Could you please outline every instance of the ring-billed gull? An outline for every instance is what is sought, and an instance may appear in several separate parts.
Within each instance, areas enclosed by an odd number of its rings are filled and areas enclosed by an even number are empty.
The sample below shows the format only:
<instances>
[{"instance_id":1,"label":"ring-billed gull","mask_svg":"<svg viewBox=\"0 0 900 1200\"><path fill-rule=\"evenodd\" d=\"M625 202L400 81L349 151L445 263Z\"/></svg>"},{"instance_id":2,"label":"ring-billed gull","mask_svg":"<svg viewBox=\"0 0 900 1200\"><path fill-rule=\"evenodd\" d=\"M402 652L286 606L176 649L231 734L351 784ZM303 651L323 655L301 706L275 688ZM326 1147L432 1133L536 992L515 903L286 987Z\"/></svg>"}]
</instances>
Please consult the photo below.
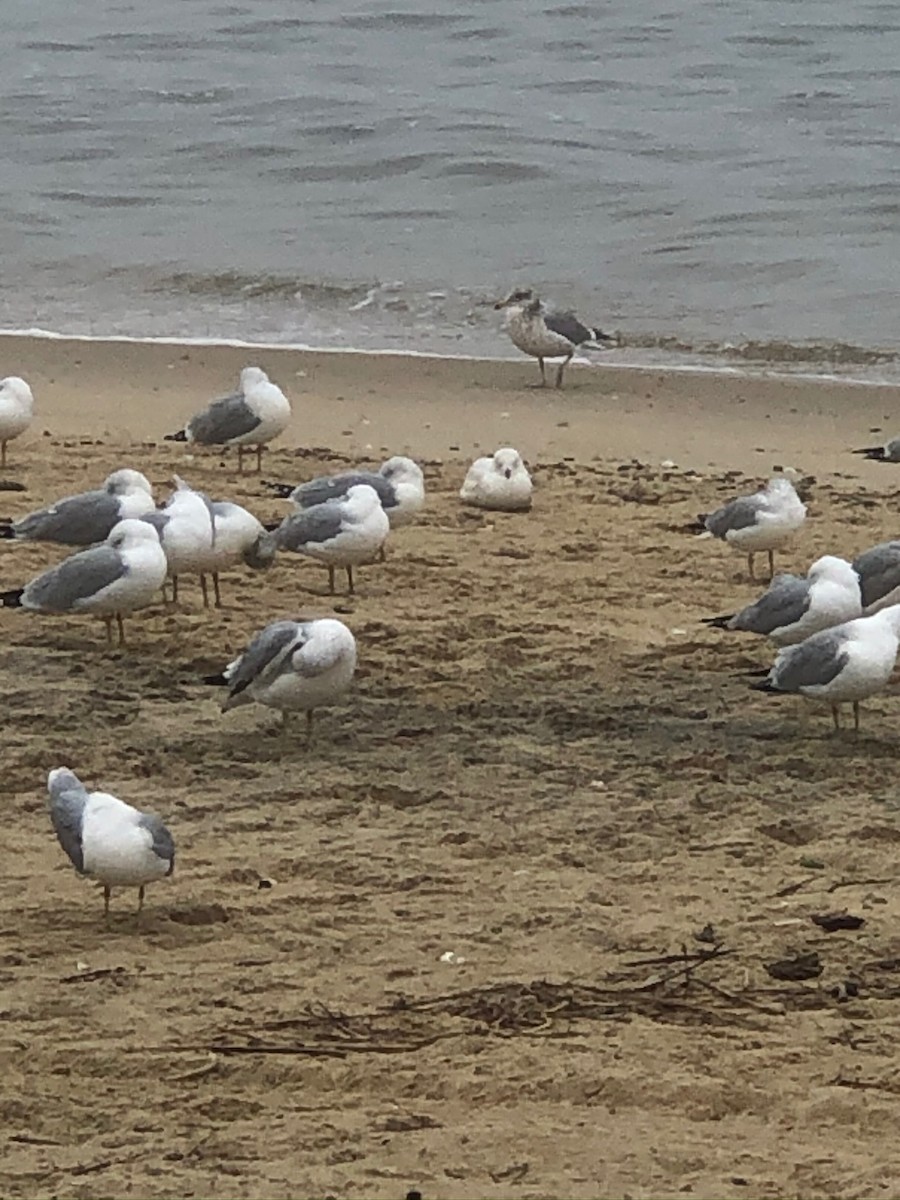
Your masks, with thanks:
<instances>
[{"instance_id":1,"label":"ring-billed gull","mask_svg":"<svg viewBox=\"0 0 900 1200\"><path fill-rule=\"evenodd\" d=\"M177 602L179 577L186 574L204 576L216 569L214 517L212 503L204 493L196 491L176 474L174 478L176 487L162 508L145 514L141 519L157 531L168 565L167 574L172 580L172 602ZM204 585L204 600L208 603Z\"/></svg>"},{"instance_id":2,"label":"ring-billed gull","mask_svg":"<svg viewBox=\"0 0 900 1200\"><path fill-rule=\"evenodd\" d=\"M393 456L382 464L377 472L357 471L319 477L295 487L281 483L269 483L265 484L280 496L291 499L298 509L306 509L345 495L351 486L366 483L376 491L393 528L410 522L425 504L424 474L418 464L406 456Z\"/></svg>"},{"instance_id":3,"label":"ring-billed gull","mask_svg":"<svg viewBox=\"0 0 900 1200\"><path fill-rule=\"evenodd\" d=\"M766 592L755 602L734 614L702 619L706 625L733 631L744 631L766 636L779 647L798 643L814 633L861 616L862 609L859 577L851 564L840 558L831 555L821 557L812 564L805 579L788 573L777 575Z\"/></svg>"},{"instance_id":4,"label":"ring-billed gull","mask_svg":"<svg viewBox=\"0 0 900 1200\"><path fill-rule=\"evenodd\" d=\"M184 429L174 434L165 435L164 440L185 441L205 446L220 445L237 446L239 471L243 471L243 455L246 447L256 447L257 470L261 469L262 449L287 429L291 416L290 404L282 391L260 367L250 366L242 369L239 390L235 393L212 402L207 408L190 419Z\"/></svg>"},{"instance_id":5,"label":"ring-billed gull","mask_svg":"<svg viewBox=\"0 0 900 1200\"><path fill-rule=\"evenodd\" d=\"M894 437L883 445L862 448L851 451L852 453L863 456L870 460L888 463L900 463L900 437Z\"/></svg>"},{"instance_id":6,"label":"ring-billed gull","mask_svg":"<svg viewBox=\"0 0 900 1200\"><path fill-rule=\"evenodd\" d=\"M90 792L70 769L62 767L50 771L48 777L49 804L51 820L60 844L78 873L102 882L104 895L104 914L108 918L112 887L138 887L138 915L143 907L145 886L174 873L175 847L171 833L157 816L137 809L110 794L98 791Z\"/></svg>"},{"instance_id":7,"label":"ring-billed gull","mask_svg":"<svg viewBox=\"0 0 900 1200\"><path fill-rule=\"evenodd\" d=\"M31 388L25 380L17 376L10 376L0 380L0 468L5 468L7 464L7 444L27 430L33 418L34 400Z\"/></svg>"},{"instance_id":8,"label":"ring-billed gull","mask_svg":"<svg viewBox=\"0 0 900 1200\"><path fill-rule=\"evenodd\" d=\"M776 475L765 486L754 494L736 498L712 513L698 517L699 524L711 534L747 554L750 577L754 578L754 555L765 550L768 554L770 577L774 574L774 551L783 547L805 521L807 510L790 479L784 475Z\"/></svg>"},{"instance_id":9,"label":"ring-billed gull","mask_svg":"<svg viewBox=\"0 0 900 1200\"><path fill-rule=\"evenodd\" d=\"M206 683L228 686L229 692L222 706L224 712L251 703L257 703L282 711L285 729L291 712L306 712L308 736L312 726L314 709L335 703L346 693L352 681L356 664L356 642L352 633L339 619L324 618L308 621L281 620L273 623L254 636L246 650L219 675L206 677Z\"/></svg>"},{"instance_id":10,"label":"ring-billed gull","mask_svg":"<svg viewBox=\"0 0 900 1200\"><path fill-rule=\"evenodd\" d=\"M859 702L883 689L888 683L893 672L900 643L900 605L894 605L871 616L861 617L814 634L800 643L781 649L765 681L751 685L756 690L773 693L796 693L813 702L831 706L835 729L840 729L839 705L852 702L855 728L859 730Z\"/></svg>"},{"instance_id":11,"label":"ring-billed gull","mask_svg":"<svg viewBox=\"0 0 900 1200\"><path fill-rule=\"evenodd\" d=\"M459 494L464 503L491 510L521 511L531 508L532 492L532 481L519 453L513 448L506 447L497 450L493 456L477 458L470 466Z\"/></svg>"},{"instance_id":12,"label":"ring-billed gull","mask_svg":"<svg viewBox=\"0 0 900 1200\"><path fill-rule=\"evenodd\" d=\"M0 522L0 538L12 538L79 546L93 545L105 540L115 524L124 519L140 516L155 509L151 484L142 473L129 469L120 469L109 475L101 488L70 496L16 520Z\"/></svg>"},{"instance_id":13,"label":"ring-billed gull","mask_svg":"<svg viewBox=\"0 0 900 1200\"><path fill-rule=\"evenodd\" d=\"M214 531L213 550L214 568L211 572L216 607L221 607L219 571L242 563L253 570L266 570L275 560L277 549L277 542L274 532L267 531L260 521L249 511L238 504L226 501L211 501ZM204 605L208 607L208 596L205 574L201 574L200 579Z\"/></svg>"},{"instance_id":14,"label":"ring-billed gull","mask_svg":"<svg viewBox=\"0 0 900 1200\"><path fill-rule=\"evenodd\" d=\"M523 352L538 359L541 375L541 386L546 386L544 358L564 358L557 368L555 386L561 389L564 369L581 346L599 349L617 340L599 329L586 326L570 311L557 310L543 303L532 289L515 289L504 299L495 304L495 310L506 309L505 329L514 345Z\"/></svg>"},{"instance_id":15,"label":"ring-billed gull","mask_svg":"<svg viewBox=\"0 0 900 1200\"><path fill-rule=\"evenodd\" d=\"M103 544L74 554L35 578L23 588L0 593L0 606L15 607L46 614L66 614L89 613L100 615L106 624L107 641L112 642L112 620L117 622L120 646L125 642L123 615L152 603L166 578L167 560L155 529L143 519L130 518L116 524Z\"/></svg>"},{"instance_id":16,"label":"ring-billed gull","mask_svg":"<svg viewBox=\"0 0 900 1200\"><path fill-rule=\"evenodd\" d=\"M852 564L859 577L863 605L866 615L900 601L900 540L890 540L878 544L863 552L854 559Z\"/></svg>"},{"instance_id":17,"label":"ring-billed gull","mask_svg":"<svg viewBox=\"0 0 900 1200\"><path fill-rule=\"evenodd\" d=\"M390 529L389 520L374 489L366 484L357 484L350 487L345 496L292 514L286 518L276 530L276 538L279 548L304 554L325 564L328 569L330 594L335 592L335 568L346 568L349 593L354 593L353 566L372 562L381 551Z\"/></svg>"}]
</instances>

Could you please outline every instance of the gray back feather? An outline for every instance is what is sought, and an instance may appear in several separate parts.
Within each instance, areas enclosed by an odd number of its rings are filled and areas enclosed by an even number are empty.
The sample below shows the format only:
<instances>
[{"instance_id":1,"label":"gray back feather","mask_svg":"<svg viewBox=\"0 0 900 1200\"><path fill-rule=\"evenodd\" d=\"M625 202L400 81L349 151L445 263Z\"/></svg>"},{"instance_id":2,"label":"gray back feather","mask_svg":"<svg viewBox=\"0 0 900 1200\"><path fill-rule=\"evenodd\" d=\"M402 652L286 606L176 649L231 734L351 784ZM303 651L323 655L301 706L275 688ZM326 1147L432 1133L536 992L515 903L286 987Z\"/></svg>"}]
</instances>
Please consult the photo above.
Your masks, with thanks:
<instances>
[{"instance_id":1,"label":"gray back feather","mask_svg":"<svg viewBox=\"0 0 900 1200\"><path fill-rule=\"evenodd\" d=\"M188 424L188 429L193 440L202 445L210 445L223 444L235 438L251 433L260 423L260 419L246 402L241 392L213 401L207 409L193 417Z\"/></svg>"},{"instance_id":2,"label":"gray back feather","mask_svg":"<svg viewBox=\"0 0 900 1200\"><path fill-rule=\"evenodd\" d=\"M366 472L350 472L326 477L321 477L298 486L294 491L291 498L303 509L307 509L330 500L342 498L351 487L360 484L367 484L375 490L384 508L396 507L396 496L394 488L390 481L378 473Z\"/></svg>"},{"instance_id":3,"label":"gray back feather","mask_svg":"<svg viewBox=\"0 0 900 1200\"><path fill-rule=\"evenodd\" d=\"M64 499L44 509L31 513L13 524L14 537L76 546L85 546L104 541L113 527L119 521L119 498L105 491L96 490Z\"/></svg>"},{"instance_id":4,"label":"gray back feather","mask_svg":"<svg viewBox=\"0 0 900 1200\"><path fill-rule=\"evenodd\" d=\"M165 529L172 517L164 510L158 509L144 514L139 518L143 521L153 526L157 530L161 540Z\"/></svg>"},{"instance_id":5,"label":"gray back feather","mask_svg":"<svg viewBox=\"0 0 900 1200\"><path fill-rule=\"evenodd\" d=\"M170 862L167 875L173 874L175 858L175 848L174 841L170 833L159 817L150 813L142 813L137 824L149 831L152 837L152 850L161 860Z\"/></svg>"},{"instance_id":6,"label":"gray back feather","mask_svg":"<svg viewBox=\"0 0 900 1200\"><path fill-rule=\"evenodd\" d=\"M549 330L566 338L576 347L594 338L595 331L585 326L573 313L549 310L543 313L545 323Z\"/></svg>"},{"instance_id":7,"label":"gray back feather","mask_svg":"<svg viewBox=\"0 0 900 1200\"><path fill-rule=\"evenodd\" d=\"M827 684L837 677L849 659L845 636L838 627L815 634L797 645L782 652L772 670L770 678L775 688L788 692L798 692L801 688Z\"/></svg>"},{"instance_id":8,"label":"gray back feather","mask_svg":"<svg viewBox=\"0 0 900 1200\"><path fill-rule=\"evenodd\" d=\"M342 507L339 501L332 501L289 515L281 524L276 532L278 547L289 550L297 550L308 544L319 544L329 541L341 532L343 521Z\"/></svg>"},{"instance_id":9,"label":"gray back feather","mask_svg":"<svg viewBox=\"0 0 900 1200\"><path fill-rule=\"evenodd\" d=\"M765 500L760 496L748 496L735 499L706 517L704 523L707 530L718 538L724 538L727 532L748 528L754 525L759 511L765 507Z\"/></svg>"},{"instance_id":10,"label":"gray back feather","mask_svg":"<svg viewBox=\"0 0 900 1200\"><path fill-rule=\"evenodd\" d=\"M22 606L43 611L64 613L77 610L78 605L128 573L126 563L112 546L105 544L74 555L44 573L28 584L22 594Z\"/></svg>"},{"instance_id":11,"label":"gray back feather","mask_svg":"<svg viewBox=\"0 0 900 1200\"><path fill-rule=\"evenodd\" d=\"M88 800L88 793L74 773L66 771L59 773L48 788L49 794L50 817L59 842L77 871L84 873L82 840L81 840L84 810Z\"/></svg>"},{"instance_id":12,"label":"gray back feather","mask_svg":"<svg viewBox=\"0 0 900 1200\"><path fill-rule=\"evenodd\" d=\"M859 576L862 602L863 606L867 607L888 594L900 585L900 539L882 543L862 553L851 563Z\"/></svg>"},{"instance_id":13,"label":"gray back feather","mask_svg":"<svg viewBox=\"0 0 900 1200\"><path fill-rule=\"evenodd\" d=\"M302 644L302 635L296 622L284 620L272 623L254 637L241 657L233 674L229 679L229 698L240 694L255 680L261 677L264 673L277 674L285 658L292 653L298 644Z\"/></svg>"},{"instance_id":14,"label":"gray back feather","mask_svg":"<svg viewBox=\"0 0 900 1200\"><path fill-rule=\"evenodd\" d=\"M737 614L731 624L731 628L766 635L795 623L810 607L810 584L808 580L789 574L777 575L769 588L757 601Z\"/></svg>"}]
</instances>

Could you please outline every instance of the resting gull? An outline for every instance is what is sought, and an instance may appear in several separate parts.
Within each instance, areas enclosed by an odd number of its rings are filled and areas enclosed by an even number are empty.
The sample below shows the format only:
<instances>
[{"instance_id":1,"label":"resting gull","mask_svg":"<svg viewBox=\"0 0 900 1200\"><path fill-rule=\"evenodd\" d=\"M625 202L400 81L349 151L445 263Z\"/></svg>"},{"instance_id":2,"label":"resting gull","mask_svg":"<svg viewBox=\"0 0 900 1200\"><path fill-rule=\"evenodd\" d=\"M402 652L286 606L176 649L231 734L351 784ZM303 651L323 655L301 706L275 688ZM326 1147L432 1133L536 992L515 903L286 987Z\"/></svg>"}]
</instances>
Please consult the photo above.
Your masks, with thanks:
<instances>
[{"instance_id":1,"label":"resting gull","mask_svg":"<svg viewBox=\"0 0 900 1200\"><path fill-rule=\"evenodd\" d=\"M312 727L314 709L335 703L350 688L356 665L356 642L350 630L338 619L325 618L306 621L283 620L272 623L254 637L242 655L227 666L221 675L205 677L205 683L228 686L229 692L222 706L224 712L253 702L282 711L285 730L292 712L306 711L308 736Z\"/></svg>"},{"instance_id":2,"label":"resting gull","mask_svg":"<svg viewBox=\"0 0 900 1200\"><path fill-rule=\"evenodd\" d=\"M138 887L138 915L142 910L146 884L173 874L175 858L174 842L167 828L157 816L137 809L110 794L98 791L90 792L70 769L62 767L49 771L48 782L50 815L58 840L78 873L98 880L103 884L105 917L109 917L110 894L113 887Z\"/></svg>"},{"instance_id":3,"label":"resting gull","mask_svg":"<svg viewBox=\"0 0 900 1200\"><path fill-rule=\"evenodd\" d=\"M859 730L859 702L883 689L888 683L893 672L900 643L900 605L893 605L871 616L861 617L814 634L798 644L781 649L766 679L751 686L757 690L774 693L796 693L815 703L831 706L835 729L840 729L839 705L852 702L855 729Z\"/></svg>"},{"instance_id":4,"label":"resting gull","mask_svg":"<svg viewBox=\"0 0 900 1200\"><path fill-rule=\"evenodd\" d=\"M737 498L712 513L698 517L699 525L715 537L723 540L737 549L747 553L750 577L754 578L754 555L765 550L768 554L770 577L774 574L774 551L782 547L803 524L807 511L790 479L785 474L772 477L765 487L753 494Z\"/></svg>"},{"instance_id":5,"label":"resting gull","mask_svg":"<svg viewBox=\"0 0 900 1200\"><path fill-rule=\"evenodd\" d=\"M164 440L183 441L205 446L222 445L237 447L239 470L243 471L243 455L246 447L256 447L257 470L261 469L262 449L287 428L291 415L290 404L281 389L273 383L261 368L251 366L243 369L240 378L240 388L236 393L214 401L204 410L191 418L183 430L165 436Z\"/></svg>"},{"instance_id":6,"label":"resting gull","mask_svg":"<svg viewBox=\"0 0 900 1200\"><path fill-rule=\"evenodd\" d=\"M109 475L101 488L70 496L16 520L0 520L0 537L81 546L93 545L105 540L115 524L124 519L141 516L155 508L151 484L142 473L129 469L120 469Z\"/></svg>"},{"instance_id":7,"label":"resting gull","mask_svg":"<svg viewBox=\"0 0 900 1200\"><path fill-rule=\"evenodd\" d=\"M276 538L279 548L304 554L326 564L329 575L329 590L333 594L335 590L335 568L346 568L349 593L354 593L353 566L373 561L381 550L390 530L389 520L374 489L367 484L353 484L343 497L291 514L276 529Z\"/></svg>"},{"instance_id":8,"label":"resting gull","mask_svg":"<svg viewBox=\"0 0 900 1200\"><path fill-rule=\"evenodd\" d=\"M853 450L852 453L863 456L867 459L887 463L900 463L900 437L894 437L882 446L874 446Z\"/></svg>"},{"instance_id":9,"label":"resting gull","mask_svg":"<svg viewBox=\"0 0 900 1200\"><path fill-rule=\"evenodd\" d=\"M878 544L863 552L853 560L853 566L859 576L863 607L867 616L900 600L900 540L890 540Z\"/></svg>"},{"instance_id":10,"label":"resting gull","mask_svg":"<svg viewBox=\"0 0 900 1200\"><path fill-rule=\"evenodd\" d=\"M103 544L74 554L35 578L23 588L0 593L0 606L18 607L45 614L95 613L103 617L106 625L107 641L112 642L112 620L117 622L120 646L125 642L123 615L150 604L164 583L167 567L166 557L155 529L143 519L130 518L116 524Z\"/></svg>"},{"instance_id":11,"label":"resting gull","mask_svg":"<svg viewBox=\"0 0 900 1200\"><path fill-rule=\"evenodd\" d=\"M177 602L179 577L187 573L201 576L205 604L209 605L205 584L205 575L216 570L214 515L212 504L204 493L196 491L178 476L174 476L175 489L161 509L145 514L141 519L156 529L167 560L167 576L172 579L172 603Z\"/></svg>"},{"instance_id":12,"label":"resting gull","mask_svg":"<svg viewBox=\"0 0 900 1200\"><path fill-rule=\"evenodd\" d=\"M497 302L494 308L506 310L505 328L514 345L523 352L538 359L541 375L541 386L546 386L544 358L563 358L556 371L555 386L561 389L564 369L581 346L598 349L617 340L599 329L586 326L571 312L554 309L541 301L533 289L515 289L503 300Z\"/></svg>"},{"instance_id":13,"label":"resting gull","mask_svg":"<svg viewBox=\"0 0 900 1200\"><path fill-rule=\"evenodd\" d=\"M777 574L766 592L754 603L734 614L702 619L706 625L733 631L744 631L766 636L778 646L794 645L814 633L860 616L862 612L859 576L851 564L836 556L824 556L815 561L804 578L789 574Z\"/></svg>"},{"instance_id":14,"label":"resting gull","mask_svg":"<svg viewBox=\"0 0 900 1200\"><path fill-rule=\"evenodd\" d=\"M10 376L0 380L0 468L5 468L7 464L7 443L16 438L26 431L32 421L34 401L31 388L25 380L17 376Z\"/></svg>"},{"instance_id":15,"label":"resting gull","mask_svg":"<svg viewBox=\"0 0 900 1200\"><path fill-rule=\"evenodd\" d=\"M291 499L297 508L306 509L345 495L351 486L365 483L375 490L388 517L392 528L409 523L425 504L424 474L417 463L405 456L394 456L383 463L377 472L359 471L320 477L293 487L289 484L268 482L264 484L283 497Z\"/></svg>"},{"instance_id":16,"label":"resting gull","mask_svg":"<svg viewBox=\"0 0 900 1200\"><path fill-rule=\"evenodd\" d=\"M478 458L470 466L459 494L464 503L485 509L515 511L531 509L532 481L519 453L514 448L499 448L492 456Z\"/></svg>"}]
</instances>

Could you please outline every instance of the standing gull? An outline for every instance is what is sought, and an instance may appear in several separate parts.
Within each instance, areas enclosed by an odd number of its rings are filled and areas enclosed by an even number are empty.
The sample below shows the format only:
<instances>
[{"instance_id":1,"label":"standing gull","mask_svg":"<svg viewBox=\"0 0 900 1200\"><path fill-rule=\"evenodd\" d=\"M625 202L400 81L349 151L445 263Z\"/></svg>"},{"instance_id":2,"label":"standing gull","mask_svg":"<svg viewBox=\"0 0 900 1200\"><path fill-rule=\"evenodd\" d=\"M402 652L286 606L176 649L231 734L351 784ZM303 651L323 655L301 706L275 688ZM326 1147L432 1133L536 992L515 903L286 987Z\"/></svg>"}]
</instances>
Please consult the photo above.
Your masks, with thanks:
<instances>
[{"instance_id":1,"label":"standing gull","mask_svg":"<svg viewBox=\"0 0 900 1200\"><path fill-rule=\"evenodd\" d=\"M499 448L492 456L477 458L469 468L459 494L464 503L486 509L506 511L520 511L530 509L532 496L532 481L519 453L514 448Z\"/></svg>"},{"instance_id":2,"label":"standing gull","mask_svg":"<svg viewBox=\"0 0 900 1200\"><path fill-rule=\"evenodd\" d=\"M893 672L900 643L900 605L893 605L872 616L862 617L814 634L800 643L781 649L765 681L750 686L756 690L773 693L796 693L815 703L831 706L835 730L840 728L839 705L852 702L855 729L859 730L859 702L883 689L888 683Z\"/></svg>"},{"instance_id":3,"label":"standing gull","mask_svg":"<svg viewBox=\"0 0 900 1200\"><path fill-rule=\"evenodd\" d=\"M382 548L390 530L389 520L374 489L367 484L355 484L349 488L345 496L295 513L287 517L276 530L276 538L279 548L304 554L325 564L328 569L330 594L335 592L335 568L346 568L349 593L354 593L353 566L372 562Z\"/></svg>"},{"instance_id":4,"label":"standing gull","mask_svg":"<svg viewBox=\"0 0 900 1200\"><path fill-rule=\"evenodd\" d=\"M544 358L563 358L556 371L555 386L561 389L564 369L580 347L599 349L615 343L616 339L597 328L586 327L571 311L557 310L543 303L532 289L516 289L493 307L506 310L505 329L513 343L519 350L538 359L541 375L541 387L546 386Z\"/></svg>"},{"instance_id":5,"label":"standing gull","mask_svg":"<svg viewBox=\"0 0 900 1200\"><path fill-rule=\"evenodd\" d=\"M112 642L112 620L117 622L120 646L125 642L123 615L150 604L163 584L166 575L167 561L156 530L144 520L130 518L118 523L103 544L77 553L35 578L23 588L0 593L0 606L21 608L47 614L96 613L104 618L108 642Z\"/></svg>"},{"instance_id":6,"label":"standing gull","mask_svg":"<svg viewBox=\"0 0 900 1200\"><path fill-rule=\"evenodd\" d=\"M190 419L184 429L174 434L165 435L164 440L183 441L205 446L222 445L237 447L239 471L243 471L243 456L245 447L256 447L257 470L261 470L262 449L286 429L291 417L290 404L281 389L270 381L265 371L252 365L241 371L239 392L213 401L207 408Z\"/></svg>"},{"instance_id":7,"label":"standing gull","mask_svg":"<svg viewBox=\"0 0 900 1200\"><path fill-rule=\"evenodd\" d=\"M881 543L861 553L852 563L859 576L863 605L867 616L900 600L900 540L890 540Z\"/></svg>"},{"instance_id":8,"label":"standing gull","mask_svg":"<svg viewBox=\"0 0 900 1200\"><path fill-rule=\"evenodd\" d=\"M254 637L242 655L227 666L221 675L205 677L205 683L228 686L229 692L222 706L224 712L253 702L282 711L283 727L287 729L290 712L306 711L308 737L311 732L314 709L335 703L350 688L356 665L356 644L352 632L339 620L327 618L307 621L282 620L272 623Z\"/></svg>"},{"instance_id":9,"label":"standing gull","mask_svg":"<svg viewBox=\"0 0 900 1200\"><path fill-rule=\"evenodd\" d=\"M103 884L105 917L109 917L110 896L112 887L138 887L138 915L142 910L146 884L173 874L176 849L171 835L158 816L140 810L105 792L88 792L76 775L65 766L50 771L48 777L49 804L51 820L59 841L78 873L98 880Z\"/></svg>"},{"instance_id":10,"label":"standing gull","mask_svg":"<svg viewBox=\"0 0 900 1200\"><path fill-rule=\"evenodd\" d=\"M835 556L824 556L812 564L805 579L788 573L777 575L766 592L754 603L734 614L703 619L705 624L733 631L744 631L766 636L778 646L794 645L814 633L860 616L862 612L859 577L851 564Z\"/></svg>"},{"instance_id":11,"label":"standing gull","mask_svg":"<svg viewBox=\"0 0 900 1200\"><path fill-rule=\"evenodd\" d=\"M269 483L265 485L283 497L288 498L301 510L344 496L351 487L358 484L367 484L375 490L393 528L410 522L425 504L424 474L417 463L405 456L394 456L383 463L377 472L359 471L319 477L295 487L281 483Z\"/></svg>"},{"instance_id":12,"label":"standing gull","mask_svg":"<svg viewBox=\"0 0 900 1200\"><path fill-rule=\"evenodd\" d=\"M863 456L867 459L887 463L900 463L900 436L891 439L882 446L874 446L853 450L852 453Z\"/></svg>"},{"instance_id":13,"label":"standing gull","mask_svg":"<svg viewBox=\"0 0 900 1200\"><path fill-rule=\"evenodd\" d=\"M142 473L130 469L120 469L109 475L101 488L70 496L14 521L0 518L0 537L81 546L93 545L105 540L115 524L124 519L141 516L155 508L151 484Z\"/></svg>"},{"instance_id":14,"label":"standing gull","mask_svg":"<svg viewBox=\"0 0 900 1200\"><path fill-rule=\"evenodd\" d=\"M195 491L180 476L174 476L176 488L162 509L145 514L141 520L156 529L167 561L167 574L172 580L172 603L177 602L179 577L186 574L200 575L205 603L208 607L205 580L205 575L216 570L214 514L212 504L204 493Z\"/></svg>"},{"instance_id":15,"label":"standing gull","mask_svg":"<svg viewBox=\"0 0 900 1200\"><path fill-rule=\"evenodd\" d=\"M753 494L736 498L711 514L699 516L698 522L707 532L747 554L750 577L754 578L754 555L765 550L768 554L770 577L774 574L774 551L781 548L802 525L806 517L807 510L789 479L782 474L770 479L764 488Z\"/></svg>"},{"instance_id":16,"label":"standing gull","mask_svg":"<svg viewBox=\"0 0 900 1200\"><path fill-rule=\"evenodd\" d=\"M26 431L32 421L34 401L31 389L25 380L17 376L10 376L0 380L0 468L5 468L7 464L7 443L16 438Z\"/></svg>"}]
</instances>

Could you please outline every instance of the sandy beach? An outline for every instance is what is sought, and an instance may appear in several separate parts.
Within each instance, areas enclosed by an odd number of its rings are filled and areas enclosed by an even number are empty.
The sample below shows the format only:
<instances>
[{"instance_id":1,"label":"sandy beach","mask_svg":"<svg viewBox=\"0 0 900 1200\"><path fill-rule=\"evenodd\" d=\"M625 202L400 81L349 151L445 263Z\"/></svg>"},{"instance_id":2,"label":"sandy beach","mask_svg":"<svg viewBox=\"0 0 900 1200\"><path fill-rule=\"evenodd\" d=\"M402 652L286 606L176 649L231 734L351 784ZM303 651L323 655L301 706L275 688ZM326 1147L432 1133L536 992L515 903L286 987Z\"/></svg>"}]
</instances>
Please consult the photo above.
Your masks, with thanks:
<instances>
[{"instance_id":1,"label":"sandy beach","mask_svg":"<svg viewBox=\"0 0 900 1200\"><path fill-rule=\"evenodd\" d=\"M851 1197L896 1193L900 968L896 875L900 698L889 694L864 704L862 734L832 735L830 719L750 690L741 673L770 665L768 645L699 624L758 595L739 553L684 532L694 517L789 465L811 477L808 524L778 565L801 571L825 551L848 557L899 531L900 469L864 462L847 451L900 432L897 389L794 379L573 367L566 391L534 391L535 364L3 337L3 370L31 381L39 413L29 434L10 445L8 478L26 489L0 493L0 516L17 516L128 465L142 469L163 494L175 471L217 499L235 499L269 521L287 510L228 454L195 453L161 439L258 361L294 401L293 425L266 457L262 478L294 481L405 451L424 464L429 502L419 522L392 535L386 563L360 569L357 596L328 597L321 567L284 555L267 574L228 573L222 610L205 612L191 583L174 609L157 605L135 615L126 649L107 650L99 622L0 610L6 864L0 886L1 1193L22 1196L402 1197L415 1188L428 1200L458 1197ZM312 747L281 737L276 715L252 708L225 715L199 677L222 666L269 619L333 613L349 623L360 643L358 680L347 705L321 715ZM88 783L163 815L178 844L175 878L151 887L139 929L131 893L116 893L107 929L99 891L75 875L54 838L46 811L45 772L65 762ZM456 496L468 461L503 444L520 449L537 485L531 513L511 515L464 510ZM65 554L58 548L0 542L0 583L13 588ZM787 958L807 964L807 979L774 978L769 968ZM863 923L829 932L811 918L845 911Z\"/></svg>"}]
</instances>

